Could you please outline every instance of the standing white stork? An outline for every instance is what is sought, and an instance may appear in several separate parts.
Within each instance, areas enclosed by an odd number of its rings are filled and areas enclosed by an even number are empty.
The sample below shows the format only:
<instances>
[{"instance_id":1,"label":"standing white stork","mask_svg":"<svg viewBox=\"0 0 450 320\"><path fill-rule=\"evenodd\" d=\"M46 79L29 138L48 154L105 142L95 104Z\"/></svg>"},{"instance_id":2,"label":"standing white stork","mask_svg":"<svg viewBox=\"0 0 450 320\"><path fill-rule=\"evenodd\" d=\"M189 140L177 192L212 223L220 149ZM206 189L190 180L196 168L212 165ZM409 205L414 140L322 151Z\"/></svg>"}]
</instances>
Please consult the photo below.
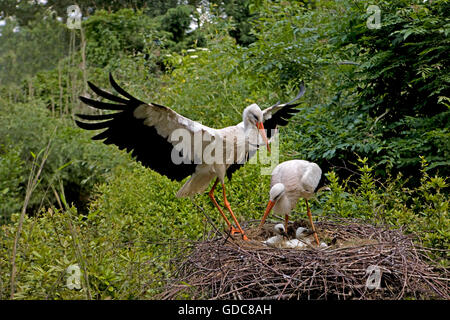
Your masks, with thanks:
<instances>
[{"instance_id":1,"label":"standing white stork","mask_svg":"<svg viewBox=\"0 0 450 320\"><path fill-rule=\"evenodd\" d=\"M305 93L303 83L300 92L294 100L285 104L276 104L262 111L256 103L245 108L243 112L243 121L237 125L218 129L211 128L189 119L164 106L154 103L145 103L135 98L119 86L110 73L110 82L112 86L122 97L117 96L103 90L88 82L89 87L98 95L115 103L97 101L81 96L81 101L88 105L98 109L119 111L119 112L100 115L92 115L76 114L80 118L86 120L104 120L100 122L90 123L75 121L79 127L89 130L106 129L91 139L102 140L106 144L114 144L128 152L145 166L171 179L180 181L189 176L190 178L177 193L177 197L191 197L196 194L204 192L212 179L216 179L209 193L209 197L224 219L233 234L237 232L242 234L243 239L248 240L232 210L226 196L224 180L226 173L230 180L232 174L251 157L264 142L270 152L268 139L277 126L287 124L289 118L299 111L293 103ZM225 206L231 215L238 229L233 227L214 197L214 191L219 181L221 182ZM215 157L213 161L207 161L202 156L207 148L211 148L211 144L225 146L222 157ZM248 143L249 137L256 131L256 144ZM200 141L200 145L193 143L199 135L206 137ZM180 143L180 133L189 139ZM174 161L174 154L177 158L183 161ZM245 148L240 147L244 142ZM266 136L265 127L268 132Z\"/></svg>"},{"instance_id":2,"label":"standing white stork","mask_svg":"<svg viewBox=\"0 0 450 320\"><path fill-rule=\"evenodd\" d=\"M325 180L320 167L315 163L304 160L290 160L279 164L272 172L271 183L270 198L263 217L260 224L260 228L264 224L267 217L272 209L277 213L285 215L285 230L288 230L288 224L289 214L295 207L299 198L304 198L307 206L307 212L311 226L317 245L321 245L314 226L308 200L313 197L316 192L329 188L322 186Z\"/></svg>"}]
</instances>

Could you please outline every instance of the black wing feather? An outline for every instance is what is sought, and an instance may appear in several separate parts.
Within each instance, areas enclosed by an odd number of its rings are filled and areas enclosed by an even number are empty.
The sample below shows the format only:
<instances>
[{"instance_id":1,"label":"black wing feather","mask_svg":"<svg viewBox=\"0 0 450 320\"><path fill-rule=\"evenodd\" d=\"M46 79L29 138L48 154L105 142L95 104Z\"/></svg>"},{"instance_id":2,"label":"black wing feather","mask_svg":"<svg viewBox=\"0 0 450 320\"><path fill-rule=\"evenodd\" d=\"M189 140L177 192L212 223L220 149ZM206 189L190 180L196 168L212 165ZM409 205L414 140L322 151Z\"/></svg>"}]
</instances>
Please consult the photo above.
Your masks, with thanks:
<instances>
[{"instance_id":1,"label":"black wing feather","mask_svg":"<svg viewBox=\"0 0 450 320\"><path fill-rule=\"evenodd\" d=\"M76 124L81 128L87 130L95 130L108 128L111 125L113 125L114 120L107 121L103 122L90 123L86 123L75 120Z\"/></svg>"},{"instance_id":2,"label":"black wing feather","mask_svg":"<svg viewBox=\"0 0 450 320\"><path fill-rule=\"evenodd\" d=\"M106 120L115 118L121 115L120 111L119 113L103 114L99 115L81 114L74 115L84 120Z\"/></svg>"},{"instance_id":3,"label":"black wing feather","mask_svg":"<svg viewBox=\"0 0 450 320\"><path fill-rule=\"evenodd\" d=\"M272 134L272 130L276 129L279 126L284 126L288 123L290 118L300 111L301 110L295 109L294 108L299 105L297 104L293 104L291 105L287 105L277 112L269 119L264 122L264 126L267 131L267 138L271 138Z\"/></svg>"},{"instance_id":4,"label":"black wing feather","mask_svg":"<svg viewBox=\"0 0 450 320\"><path fill-rule=\"evenodd\" d=\"M110 100L116 102L120 103L125 104L128 102L127 100L116 96L99 88L89 81L87 82L90 88L98 95L102 97Z\"/></svg>"},{"instance_id":5,"label":"black wing feather","mask_svg":"<svg viewBox=\"0 0 450 320\"><path fill-rule=\"evenodd\" d=\"M226 172L227 177L230 181L231 180L233 173L242 167L248 160L248 153L247 153L245 158L245 162L241 163L232 163L228 168Z\"/></svg>"},{"instance_id":6,"label":"black wing feather","mask_svg":"<svg viewBox=\"0 0 450 320\"><path fill-rule=\"evenodd\" d=\"M84 103L95 108L105 110L125 110L127 106L124 104L120 104L108 103L95 100L80 96L80 100Z\"/></svg>"},{"instance_id":7,"label":"black wing feather","mask_svg":"<svg viewBox=\"0 0 450 320\"><path fill-rule=\"evenodd\" d=\"M120 104L102 102L90 99L84 97L80 97L81 101L95 108L105 110L120 110L120 112L102 115L76 115L80 118L86 120L109 120L99 122L89 123L76 121L77 126L87 130L107 129L91 138L94 140L103 140L103 143L116 145L119 149L123 149L130 153L146 167L150 168L172 179L180 181L195 172L196 164L190 163L184 163L177 165L172 162L171 156L173 145L165 138L159 135L155 127L149 126L144 124L144 119L138 119L134 117L134 110L145 103L137 99L123 89L118 85L110 73L110 80L111 84L116 91L127 99L113 95L99 88L92 84L89 84L90 88L100 96L109 100ZM163 106L151 104L156 107L167 108Z\"/></svg>"},{"instance_id":8,"label":"black wing feather","mask_svg":"<svg viewBox=\"0 0 450 320\"><path fill-rule=\"evenodd\" d=\"M267 131L267 137L270 139L272 135L272 130L276 129L279 126L283 126L288 123L290 118L300 111L299 109L295 109L300 103L295 103L298 99L304 95L305 91L305 87L303 81L300 85L300 89L298 94L294 99L287 103L279 110L272 115L272 117L264 122L264 126Z\"/></svg>"},{"instance_id":9,"label":"black wing feather","mask_svg":"<svg viewBox=\"0 0 450 320\"><path fill-rule=\"evenodd\" d=\"M109 79L111 84L116 91L120 94L130 99L131 100L136 100L132 95L127 92L117 84L117 83L114 79L111 73L109 75Z\"/></svg>"}]
</instances>

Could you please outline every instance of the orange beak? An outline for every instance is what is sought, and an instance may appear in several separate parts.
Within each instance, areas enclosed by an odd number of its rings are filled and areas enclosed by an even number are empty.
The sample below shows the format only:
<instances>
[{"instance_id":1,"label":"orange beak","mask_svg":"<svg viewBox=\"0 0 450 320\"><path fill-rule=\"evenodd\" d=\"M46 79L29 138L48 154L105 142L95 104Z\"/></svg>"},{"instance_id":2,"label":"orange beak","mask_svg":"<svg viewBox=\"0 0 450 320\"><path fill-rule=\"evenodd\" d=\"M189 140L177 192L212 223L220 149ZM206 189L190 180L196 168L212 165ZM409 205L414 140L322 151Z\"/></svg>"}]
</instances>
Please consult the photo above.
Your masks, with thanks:
<instances>
[{"instance_id":1,"label":"orange beak","mask_svg":"<svg viewBox=\"0 0 450 320\"><path fill-rule=\"evenodd\" d=\"M269 200L268 204L265 211L264 215L259 226L260 229L264 224L267 217L275 204L275 202L271 200Z\"/></svg>"},{"instance_id":2,"label":"orange beak","mask_svg":"<svg viewBox=\"0 0 450 320\"><path fill-rule=\"evenodd\" d=\"M271 152L268 139L266 135L266 133L262 122L257 122L257 127L262 137L266 144L268 152L271 153Z\"/></svg>"}]
</instances>

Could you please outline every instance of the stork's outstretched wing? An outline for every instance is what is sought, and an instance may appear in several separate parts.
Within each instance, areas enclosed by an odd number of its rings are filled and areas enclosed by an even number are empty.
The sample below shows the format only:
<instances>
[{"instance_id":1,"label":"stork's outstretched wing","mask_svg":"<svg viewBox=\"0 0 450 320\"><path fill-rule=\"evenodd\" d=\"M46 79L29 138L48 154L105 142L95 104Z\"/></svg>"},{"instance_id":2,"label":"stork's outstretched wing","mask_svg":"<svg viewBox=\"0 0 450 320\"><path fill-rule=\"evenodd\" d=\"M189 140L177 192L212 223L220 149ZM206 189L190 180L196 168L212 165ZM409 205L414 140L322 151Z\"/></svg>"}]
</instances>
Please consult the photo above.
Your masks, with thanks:
<instances>
[{"instance_id":1,"label":"stork's outstretched wing","mask_svg":"<svg viewBox=\"0 0 450 320\"><path fill-rule=\"evenodd\" d=\"M279 126L283 126L287 124L290 118L300 111L299 109L294 109L300 104L295 102L304 95L305 91L305 87L302 81L300 86L300 90L298 94L294 99L287 103L283 104L278 103L270 107L263 110L264 120L264 126L267 131L267 137L270 138L272 134L272 130L276 129Z\"/></svg>"},{"instance_id":2,"label":"stork's outstretched wing","mask_svg":"<svg viewBox=\"0 0 450 320\"><path fill-rule=\"evenodd\" d=\"M115 103L103 102L80 96L82 102L97 109L118 111L119 112L99 115L76 114L80 118L86 120L103 120L99 122L84 122L76 121L77 126L87 130L107 129L93 137L94 140L102 140L106 144L115 144L121 149L131 152L133 156L145 166L154 170L168 177L179 181L195 172L196 165L193 160L193 152L183 152L187 149L180 149L180 140L172 141L174 131L178 129L186 129L181 133L190 135L191 142L196 132L201 131L214 135L214 130L182 116L171 109L167 107L153 103L145 103L135 98L118 85L110 73L110 82L112 86L122 97L117 96L103 90L88 82L90 88L98 95ZM173 149L176 145L180 156L183 160L175 164L173 160ZM183 141L189 144L190 141Z\"/></svg>"},{"instance_id":3,"label":"stork's outstretched wing","mask_svg":"<svg viewBox=\"0 0 450 320\"><path fill-rule=\"evenodd\" d=\"M300 86L300 90L296 97L288 103L280 104L279 102L272 106L263 110L263 114L264 120L263 124L267 132L267 136L270 140L272 138L272 134L279 126L283 126L287 124L290 118L301 110L294 108L300 104L295 102L304 95L305 91L305 87L303 81ZM239 169L245 163L233 163L227 170L227 176L230 180L233 173ZM256 153L257 149L254 149L249 151L246 157L246 162Z\"/></svg>"}]
</instances>

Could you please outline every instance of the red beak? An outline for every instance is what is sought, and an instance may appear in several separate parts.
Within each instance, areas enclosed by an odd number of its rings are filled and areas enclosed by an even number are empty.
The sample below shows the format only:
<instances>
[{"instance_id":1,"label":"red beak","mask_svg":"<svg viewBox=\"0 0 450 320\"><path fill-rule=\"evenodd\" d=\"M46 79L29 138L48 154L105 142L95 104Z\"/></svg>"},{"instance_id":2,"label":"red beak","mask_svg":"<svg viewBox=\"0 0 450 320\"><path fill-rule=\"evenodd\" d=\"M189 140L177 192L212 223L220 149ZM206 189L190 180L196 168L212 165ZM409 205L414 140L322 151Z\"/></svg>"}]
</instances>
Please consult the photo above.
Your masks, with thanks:
<instances>
[{"instance_id":1,"label":"red beak","mask_svg":"<svg viewBox=\"0 0 450 320\"><path fill-rule=\"evenodd\" d=\"M262 122L257 122L257 127L262 137L266 144L268 152L271 153L271 152L268 139L266 135L264 127Z\"/></svg>"},{"instance_id":2,"label":"red beak","mask_svg":"<svg viewBox=\"0 0 450 320\"><path fill-rule=\"evenodd\" d=\"M264 224L267 217L275 204L275 202L271 200L269 201L267 206L263 217L259 226L261 228Z\"/></svg>"}]
</instances>

